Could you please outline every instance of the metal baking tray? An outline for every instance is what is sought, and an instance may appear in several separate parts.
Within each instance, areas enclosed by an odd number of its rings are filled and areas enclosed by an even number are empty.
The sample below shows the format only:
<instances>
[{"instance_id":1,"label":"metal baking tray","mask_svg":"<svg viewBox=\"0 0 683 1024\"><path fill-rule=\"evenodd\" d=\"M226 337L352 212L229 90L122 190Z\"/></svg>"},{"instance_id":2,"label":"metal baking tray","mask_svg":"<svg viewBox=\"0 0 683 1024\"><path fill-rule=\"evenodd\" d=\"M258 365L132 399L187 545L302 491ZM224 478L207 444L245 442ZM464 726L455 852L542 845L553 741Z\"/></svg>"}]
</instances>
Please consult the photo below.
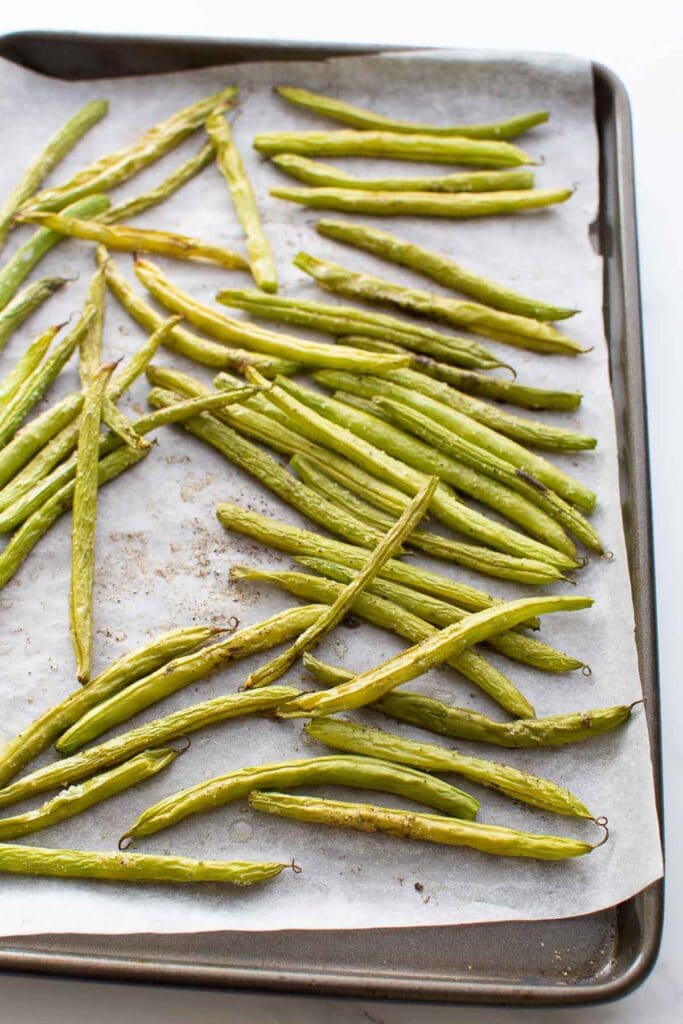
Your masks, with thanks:
<instances>
[{"instance_id":1,"label":"metal baking tray","mask_svg":"<svg viewBox=\"0 0 683 1024\"><path fill-rule=\"evenodd\" d=\"M661 937L664 886L661 880L626 902L595 914L570 919L428 928L333 931L229 932L165 935L44 935L0 940L0 968L7 971L123 981L399 1000L520 1005L565 1005L605 1001L625 995L645 979L655 962ZM604 316L616 413L624 522L635 610L637 647L653 756L657 805L662 820L659 706L649 468L643 364L631 128L628 99L621 83L608 68L593 64L599 140L601 198L599 215L591 230L593 243L604 257ZM44 75L70 80L159 73L215 65L270 60L319 59L376 52L384 48L283 42L153 38L29 32L0 37L0 56Z\"/></svg>"}]
</instances>

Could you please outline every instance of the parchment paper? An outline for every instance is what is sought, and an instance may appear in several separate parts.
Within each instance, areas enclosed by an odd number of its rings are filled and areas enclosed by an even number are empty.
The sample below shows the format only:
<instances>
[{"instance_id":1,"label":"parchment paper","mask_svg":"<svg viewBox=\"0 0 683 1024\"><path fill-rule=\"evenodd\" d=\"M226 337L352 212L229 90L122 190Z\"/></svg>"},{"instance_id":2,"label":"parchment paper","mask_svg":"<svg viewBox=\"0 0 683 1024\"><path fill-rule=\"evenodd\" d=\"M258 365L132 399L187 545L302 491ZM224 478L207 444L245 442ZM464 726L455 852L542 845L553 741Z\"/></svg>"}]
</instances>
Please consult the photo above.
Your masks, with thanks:
<instances>
[{"instance_id":1,"label":"parchment paper","mask_svg":"<svg viewBox=\"0 0 683 1024\"><path fill-rule=\"evenodd\" d=\"M572 201L546 212L476 221L367 220L447 254L518 290L582 309L567 331L594 350L580 359L549 358L490 344L514 363L523 382L582 390L585 397L579 412L554 418L600 438L598 451L556 459L595 489L601 500L593 520L615 556L612 562L596 559L579 575L578 590L597 599L591 611L548 617L542 637L590 662L593 676L543 674L489 655L520 685L541 715L631 701L640 696L631 597L620 511L614 421L601 316L602 266L588 239L598 202L597 153L590 65L560 57L506 57L457 53L342 59L325 63L260 64L138 79L77 83L54 82L8 64L0 65L0 110L5 158L0 173L0 192L4 194L45 138L88 98L109 96L112 112L80 144L54 177L59 180L200 96L233 82L242 90L234 127L277 259L283 294L320 298L319 290L290 265L299 248L427 288L416 276L315 236L316 212L267 197L267 189L282 178L250 148L252 136L261 130L334 126L285 104L270 92L275 83L289 83L328 92L400 117L433 121L492 120L543 106L553 119L520 142L544 163L537 170L539 186L578 186ZM288 822L251 811L244 803L190 819L137 845L140 851L223 858L296 860L304 869L260 888L134 886L0 877L0 931L5 935L69 931L101 933L435 925L584 914L624 900L661 876L662 865L645 716L639 708L626 728L585 744L553 751L500 751L462 742L460 749L516 765L568 786L610 822L610 842L581 861L544 864ZM205 446L175 428L162 432L150 458L101 492L97 545L95 669L167 629L194 622L224 623L235 614L245 626L291 604L293 599L270 587L229 583L227 570L234 563L287 567L289 559L219 527L214 514L216 502L227 499L302 525L301 518ZM12 736L37 714L74 689L73 657L68 634L69 518L65 517L40 544L0 597L0 740ZM161 776L63 825L28 838L34 845L109 850L141 811L162 796L238 766L330 752L301 734L301 723L247 718L195 733L192 749ZM241 249L244 242L223 182L212 166L168 202L144 215L137 223L178 230ZM3 374L40 328L78 309L94 262L89 244L65 241L32 274L62 273L78 278L34 316L1 356ZM464 783L483 802L479 819L535 831L600 838L594 825L551 816ZM360 670L400 650L401 641L365 624L356 630L340 627L320 648L320 657ZM410 684L410 688L497 715L497 709L447 667ZM206 302L221 285L250 287L246 275L165 261L165 272ZM255 659L189 688L139 717L146 720L204 698L236 690ZM110 297L107 308L105 354L113 358L133 352L144 336ZM140 192L201 144L198 137L116 192L114 199ZM531 592L440 563L437 568L505 598ZM413 165L342 161L349 169L417 174ZM434 738L368 712L355 717L411 737ZM48 399L78 386L75 360ZM398 804L391 796L329 790L329 795ZM145 408L145 382L135 387L126 408L139 413ZM6 255L27 236L28 228L13 232ZM178 359L175 364L208 380L211 375ZM130 259L116 258L129 274Z\"/></svg>"}]
</instances>

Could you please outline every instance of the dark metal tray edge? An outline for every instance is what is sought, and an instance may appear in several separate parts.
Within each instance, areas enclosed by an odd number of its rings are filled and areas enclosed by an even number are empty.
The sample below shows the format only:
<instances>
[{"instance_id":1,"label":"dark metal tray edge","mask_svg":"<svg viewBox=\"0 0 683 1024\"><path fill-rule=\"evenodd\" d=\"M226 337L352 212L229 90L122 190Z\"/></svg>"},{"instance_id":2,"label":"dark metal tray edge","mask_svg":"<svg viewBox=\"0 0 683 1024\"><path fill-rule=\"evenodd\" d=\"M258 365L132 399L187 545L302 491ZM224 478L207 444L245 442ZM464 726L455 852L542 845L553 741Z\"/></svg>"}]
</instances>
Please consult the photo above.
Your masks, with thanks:
<instances>
[{"instance_id":1,"label":"dark metal tray edge","mask_svg":"<svg viewBox=\"0 0 683 1024\"><path fill-rule=\"evenodd\" d=\"M596 235L604 258L605 326L609 342L622 475L624 525L627 537L636 623L636 637L652 750L657 806L662 823L662 783L652 525L631 125L629 101L623 84L609 68L593 63L601 160L601 211ZM638 917L639 942L625 953L615 946L614 973L573 984L538 984L488 979L456 980L373 977L363 973L289 973L273 970L174 962L158 963L115 956L0 947L0 970L120 981L275 991L315 995L511 1005L561 1005L602 1002L622 997L643 982L655 964L661 938L665 886L661 880L617 908L617 936L623 921ZM375 53L390 47L284 42L91 35L75 33L22 32L0 37L0 56L46 75L73 78L138 74L265 59L296 60ZM113 57L119 47L126 55L119 65ZM105 52L110 60L104 73L100 62Z\"/></svg>"}]
</instances>

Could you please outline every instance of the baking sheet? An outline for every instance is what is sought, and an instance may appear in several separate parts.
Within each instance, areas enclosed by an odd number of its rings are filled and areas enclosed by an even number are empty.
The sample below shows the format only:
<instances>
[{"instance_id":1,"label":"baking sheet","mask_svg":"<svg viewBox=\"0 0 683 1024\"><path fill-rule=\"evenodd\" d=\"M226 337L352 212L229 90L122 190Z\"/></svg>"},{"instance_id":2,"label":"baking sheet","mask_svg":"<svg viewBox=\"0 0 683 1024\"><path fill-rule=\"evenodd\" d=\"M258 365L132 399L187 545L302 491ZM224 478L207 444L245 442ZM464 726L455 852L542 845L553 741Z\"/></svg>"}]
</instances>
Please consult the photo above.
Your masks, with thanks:
<instances>
[{"instance_id":1,"label":"baking sheet","mask_svg":"<svg viewBox=\"0 0 683 1024\"><path fill-rule=\"evenodd\" d=\"M597 598L593 611L547 619L543 637L590 660L593 676L550 677L501 661L543 714L633 699L639 695L629 587L617 492L616 449L601 317L601 261L592 252L587 231L598 205L590 65L559 58L521 58L517 61L438 54L338 60L324 64L260 65L144 79L80 84L49 82L13 66L2 66L2 101L11 109L36 109L31 129L12 134L16 165L0 177L4 189L35 150L40 125L45 136L86 98L108 94L114 102L111 114L81 145L59 178L191 100L234 80L243 88L235 132L258 190L286 294L319 295L289 264L299 247L406 281L416 279L314 235L315 212L265 198L265 191L280 177L248 149L253 132L277 128L326 124L270 97L269 85L286 80L408 117L484 120L543 105L552 109L553 122L522 141L546 162L538 171L539 185L574 183L579 187L572 202L547 214L474 222L375 221L537 295L577 305L584 311L571 322L574 336L596 347L578 362L513 352L521 379L583 389L587 394L579 416L560 418L600 437L599 452L563 459L605 499L594 519L615 555L613 563L594 562L579 577L580 590ZM494 860L478 854L314 828L255 815L242 805L196 817L139 845L139 849L203 856L295 857L305 870L252 892L110 887L71 882L2 880L0 929L6 934L70 931L115 932L446 924L587 913L631 896L662 874L645 717L637 712L626 730L581 747L553 752L497 751L493 756L567 784L611 824L611 842L584 861L553 865ZM221 530L212 515L216 501L228 498L300 523L299 518L215 455L178 431L161 434L158 448L144 464L103 491L98 535L97 652L100 666L160 631L191 621L224 621L234 613L247 625L290 603L290 599L269 589L227 584L227 566L239 562L286 566L287 559ZM62 522L0 596L5 624L2 733L13 735L30 717L69 691L73 663L67 631L68 521ZM191 751L162 776L72 822L32 837L36 845L66 845L110 849L125 826L161 795L239 765L327 751L301 736L300 724L244 720L198 733ZM221 181L211 168L170 201L139 220L238 246L243 243ZM320 655L359 669L399 649L396 640L364 625L361 632L340 628ZM513 804L469 786L483 800L481 819L534 830L580 835L595 830ZM81 279L39 314L45 323L77 307L92 262L84 245L66 242L43 263L44 271L80 273ZM447 669L437 669L409 687L488 711L485 700ZM256 659L196 686L141 716L146 718L237 687ZM207 301L222 282L241 276L167 263L168 273ZM106 355L130 353L143 337L113 303L107 319ZM529 592L450 568L449 572L505 597ZM163 174L160 166L119 190L132 195ZM30 333L24 331L2 358L8 366ZM131 398L142 409L145 389L141 384ZM388 728L425 739L425 734L392 724ZM178 152L165 160L163 171L181 159ZM74 387L75 367L61 384ZM484 749L463 743L461 749L484 754Z\"/></svg>"}]
</instances>

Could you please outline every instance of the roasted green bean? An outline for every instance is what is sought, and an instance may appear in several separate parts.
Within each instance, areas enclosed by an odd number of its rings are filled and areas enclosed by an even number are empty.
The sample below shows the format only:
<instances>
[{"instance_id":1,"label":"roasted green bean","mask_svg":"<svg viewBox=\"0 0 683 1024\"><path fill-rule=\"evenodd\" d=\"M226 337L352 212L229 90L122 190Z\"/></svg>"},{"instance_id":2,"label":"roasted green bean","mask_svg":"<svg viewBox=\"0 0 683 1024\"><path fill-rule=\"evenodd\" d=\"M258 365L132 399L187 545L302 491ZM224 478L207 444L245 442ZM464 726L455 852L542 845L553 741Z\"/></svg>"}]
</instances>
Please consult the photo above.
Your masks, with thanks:
<instances>
[{"instance_id":1,"label":"roasted green bean","mask_svg":"<svg viewBox=\"0 0 683 1024\"><path fill-rule=\"evenodd\" d=\"M316 717L356 708L375 701L392 689L418 676L434 665L458 654L468 647L520 624L530 615L564 610L569 611L590 607L593 602L589 597L549 597L524 599L510 602L470 615L464 620L441 629L418 644L375 667L358 675L355 679L332 689L295 698L281 707L277 713L282 717Z\"/></svg>"},{"instance_id":2,"label":"roasted green bean","mask_svg":"<svg viewBox=\"0 0 683 1024\"><path fill-rule=\"evenodd\" d=\"M398 192L364 191L350 188L314 188L277 186L268 190L271 196L311 208L383 216L431 216L441 218L466 218L505 215L520 211L537 209L565 202L573 195L573 189L526 189L511 191L443 193L437 192ZM454 322L431 311L429 315Z\"/></svg>"},{"instance_id":3,"label":"roasted green bean","mask_svg":"<svg viewBox=\"0 0 683 1024\"><path fill-rule=\"evenodd\" d=\"M356 273L334 263L316 258L301 251L293 261L296 266L314 278L324 289L348 297L391 306L414 315L434 319L510 345L542 353L574 355L587 351L575 341L564 335L550 324L489 308L478 303L444 297L428 292L401 286L368 274Z\"/></svg>"},{"instance_id":4,"label":"roasted green bean","mask_svg":"<svg viewBox=\"0 0 683 1024\"><path fill-rule=\"evenodd\" d=\"M447 659L447 663L476 685L510 714L524 718L534 717L534 708L505 675L474 650L466 650L455 657ZM376 625L387 629L415 643L438 633L436 628L393 603L382 598L362 593L355 598L352 607L354 612ZM231 576L236 579L253 579L272 583L303 599L321 601L331 604L337 600L344 589L341 584L317 577L293 572L282 572L259 570L233 566Z\"/></svg>"},{"instance_id":5,"label":"roasted green bean","mask_svg":"<svg viewBox=\"0 0 683 1024\"><path fill-rule=\"evenodd\" d=\"M135 143L119 151L108 153L79 172L64 185L37 193L23 209L47 211L62 210L66 205L83 196L106 191L128 179L175 148L186 137L203 124L213 109L231 102L237 95L236 87L228 87L175 113L150 129Z\"/></svg>"},{"instance_id":6,"label":"roasted green bean","mask_svg":"<svg viewBox=\"0 0 683 1024\"><path fill-rule=\"evenodd\" d=\"M384 314L370 312L364 309L348 306L326 304L276 296L268 296L253 290L223 289L217 293L217 300L227 306L245 310L254 316L294 324L338 336L358 334L399 344L409 350L439 358L448 363L484 369L491 369L504 365L484 347L471 339L448 335Z\"/></svg>"},{"instance_id":7,"label":"roasted green bean","mask_svg":"<svg viewBox=\"0 0 683 1024\"><path fill-rule=\"evenodd\" d=\"M193 178L213 160L214 154L213 144L207 140L194 155L180 165L166 178L157 186L114 207L98 217L101 223L111 224L134 217L153 206L157 205L172 195L187 182Z\"/></svg>"},{"instance_id":8,"label":"roasted green bean","mask_svg":"<svg viewBox=\"0 0 683 1024\"><path fill-rule=\"evenodd\" d=\"M511 139L549 120L549 112L545 110L514 116L504 121L484 124L459 124L452 126L440 126L428 124L404 122L381 115L369 110L357 107L338 99L314 93L304 89L286 86L279 86L274 89L285 100L321 115L358 129L439 136L455 136L478 139Z\"/></svg>"},{"instance_id":9,"label":"roasted green bean","mask_svg":"<svg viewBox=\"0 0 683 1024\"><path fill-rule=\"evenodd\" d=\"M217 110L207 119L205 129L215 148L217 166L228 184L236 213L245 233L249 264L254 280L258 287L267 292L277 292L277 274L270 246L264 233L253 190L234 140L230 127L221 110Z\"/></svg>"},{"instance_id":10,"label":"roasted green bean","mask_svg":"<svg viewBox=\"0 0 683 1024\"><path fill-rule=\"evenodd\" d=\"M557 320L572 316L577 310L550 304L526 297L498 283L476 274L462 267L447 257L433 252L382 230L345 221L321 220L316 223L316 229L321 235L372 253L386 260L415 270L444 286L474 298L491 307L538 320Z\"/></svg>"},{"instance_id":11,"label":"roasted green bean","mask_svg":"<svg viewBox=\"0 0 683 1024\"><path fill-rule=\"evenodd\" d=\"M394 399L418 410L465 439L525 471L569 502L588 512L594 509L597 497L591 490L544 458L447 404L446 393L454 389L445 388L438 399L427 393L427 388L439 384L411 371L398 377L388 374L379 377L325 372L315 373L315 380L331 389L339 389L364 398L384 397Z\"/></svg>"},{"instance_id":12,"label":"roasted green bean","mask_svg":"<svg viewBox=\"0 0 683 1024\"><path fill-rule=\"evenodd\" d=\"M305 365L352 368L360 371L388 369L406 365L409 360L402 356L364 353L344 346L323 344L269 331L247 322L231 319L196 301L190 296L171 284L154 265L139 258L135 264L136 275L155 298L170 311L183 314L189 322L226 344L241 343L260 352L292 360Z\"/></svg>"},{"instance_id":13,"label":"roasted green bean","mask_svg":"<svg viewBox=\"0 0 683 1024\"><path fill-rule=\"evenodd\" d=\"M21 428L4 448L0 449L0 488L10 480L65 427L72 423L79 414L83 403L83 396L79 392L69 395ZM4 491L0 491L0 509L5 508Z\"/></svg>"},{"instance_id":14,"label":"roasted green bean","mask_svg":"<svg viewBox=\"0 0 683 1024\"><path fill-rule=\"evenodd\" d=\"M255 136L253 143L255 149L267 155L290 153L306 156L363 156L424 162L471 165L487 168L514 167L534 162L530 156L514 145L504 142L453 137L440 138L417 133L402 135L393 132L338 130L337 131L281 132L263 133Z\"/></svg>"},{"instance_id":15,"label":"roasted green bean","mask_svg":"<svg viewBox=\"0 0 683 1024\"><path fill-rule=\"evenodd\" d=\"M306 725L306 732L331 747L354 753L360 753L406 764L429 771L453 772L481 785L494 789L513 799L562 815L590 818L594 817L581 801L569 791L548 780L500 763L470 756L432 744L418 742L376 729L367 728L341 719L317 719Z\"/></svg>"},{"instance_id":16,"label":"roasted green bean","mask_svg":"<svg viewBox=\"0 0 683 1024\"><path fill-rule=\"evenodd\" d=\"M583 741L620 726L629 719L633 705L622 705L510 722L499 722L471 709L447 705L435 699L405 691L385 695L374 707L401 721L448 737L483 742L506 748L523 748L554 747Z\"/></svg>"},{"instance_id":17,"label":"roasted green bean","mask_svg":"<svg viewBox=\"0 0 683 1024\"><path fill-rule=\"evenodd\" d=\"M60 324L52 326L40 334L28 347L13 367L0 382L0 424L4 421L8 405L41 363L49 349L55 336L64 325Z\"/></svg>"},{"instance_id":18,"label":"roasted green bean","mask_svg":"<svg viewBox=\"0 0 683 1024\"><path fill-rule=\"evenodd\" d=\"M58 277L44 278L27 286L12 298L0 313L0 351L4 348L13 332L49 297L65 285L67 279Z\"/></svg>"},{"instance_id":19,"label":"roasted green bean","mask_svg":"<svg viewBox=\"0 0 683 1024\"><path fill-rule=\"evenodd\" d=\"M145 750L206 727L240 716L269 710L283 700L296 695L299 691L293 687L274 686L261 690L226 695L184 708L73 755L53 762L11 783L0 791L0 807L32 797L42 792L85 778L121 762Z\"/></svg>"},{"instance_id":20,"label":"roasted green bean","mask_svg":"<svg viewBox=\"0 0 683 1024\"><path fill-rule=\"evenodd\" d=\"M179 752L172 749L147 750L121 765L64 790L42 806L22 814L0 819L0 839L5 840L23 836L53 825L76 815L161 771L177 757Z\"/></svg>"},{"instance_id":21,"label":"roasted green bean","mask_svg":"<svg viewBox=\"0 0 683 1024\"><path fill-rule=\"evenodd\" d=\"M287 640L309 626L325 609L324 605L317 604L288 609L252 626L242 629L223 641L176 659L96 704L72 725L58 740L57 749L63 754L70 755L99 735L175 692L238 660L271 648Z\"/></svg>"},{"instance_id":22,"label":"roasted green bean","mask_svg":"<svg viewBox=\"0 0 683 1024\"><path fill-rule=\"evenodd\" d=\"M144 646L119 657L89 683L73 692L58 704L46 710L0 750L0 785L4 785L48 747L89 709L138 679L151 673L173 659L193 651L224 630L211 626L191 626L163 634Z\"/></svg>"},{"instance_id":23,"label":"roasted green bean","mask_svg":"<svg viewBox=\"0 0 683 1024\"><path fill-rule=\"evenodd\" d=\"M442 176L374 178L357 177L333 166L292 154L282 154L272 157L272 164L291 176L313 186L327 186L376 192L435 192L439 193L466 192L492 192L504 190L531 189L534 184L534 172L518 170L460 172Z\"/></svg>"},{"instance_id":24,"label":"roasted green bean","mask_svg":"<svg viewBox=\"0 0 683 1024\"><path fill-rule=\"evenodd\" d=\"M384 832L395 836L449 845L464 846L494 855L533 858L541 860L559 860L589 854L595 847L585 842L568 838L529 833L504 827L471 822L465 822L437 815L417 813L377 806L307 797L298 797L272 792L255 792L249 795L250 806L263 812L300 820L369 832Z\"/></svg>"},{"instance_id":25,"label":"roasted green bean","mask_svg":"<svg viewBox=\"0 0 683 1024\"><path fill-rule=\"evenodd\" d=\"M103 365L92 374L85 392L83 409L79 419L79 434L76 458L75 479L72 508L70 611L70 629L76 664L76 674L80 682L87 682L90 677L92 656L93 616L92 598L95 572L95 539L97 516L98 469L101 409L104 392L116 364Z\"/></svg>"},{"instance_id":26,"label":"roasted green bean","mask_svg":"<svg viewBox=\"0 0 683 1024\"><path fill-rule=\"evenodd\" d=\"M45 228L38 228L24 244L19 247L0 270L0 310L5 308L17 291L22 282L40 261L44 255L57 245L63 239L63 235ZM109 208L109 199L103 195L91 195L67 207L65 213L74 217L92 217Z\"/></svg>"},{"instance_id":27,"label":"roasted green bean","mask_svg":"<svg viewBox=\"0 0 683 1024\"><path fill-rule=\"evenodd\" d=\"M368 584L378 575L386 561L398 553L404 540L419 523L432 499L438 480L433 476L417 493L407 506L400 518L390 527L385 536L369 557L365 565L353 579L341 589L328 608L308 629L303 632L287 650L265 665L250 674L245 684L245 688L264 686L279 679L294 663L300 654L316 645L323 636L343 619Z\"/></svg>"},{"instance_id":28,"label":"roasted green bean","mask_svg":"<svg viewBox=\"0 0 683 1024\"><path fill-rule=\"evenodd\" d=\"M101 120L107 114L109 103L105 100L97 100L88 103L61 128L53 135L39 155L31 162L0 208L0 249L3 246L13 223L15 213L33 194L42 182L88 130Z\"/></svg>"},{"instance_id":29,"label":"roasted green bean","mask_svg":"<svg viewBox=\"0 0 683 1024\"><path fill-rule=\"evenodd\" d=\"M242 768L203 782L165 798L146 810L124 834L122 840L150 835L165 829L191 815L216 808L243 798L253 791L276 785L283 788L314 785L342 785L354 788L379 790L395 794L438 809L451 816L470 820L475 817L479 803L467 794L427 774L413 770L397 771L396 764L372 758L338 755L308 758Z\"/></svg>"},{"instance_id":30,"label":"roasted green bean","mask_svg":"<svg viewBox=\"0 0 683 1024\"><path fill-rule=\"evenodd\" d=\"M83 335L79 347L79 374L81 387L86 388L90 382L92 376L99 368L102 361L102 342L104 323L106 284L104 276L104 268L99 267L91 278L85 300L85 309L92 308L93 312L87 329Z\"/></svg>"},{"instance_id":31,"label":"roasted green bean","mask_svg":"<svg viewBox=\"0 0 683 1024\"><path fill-rule=\"evenodd\" d=\"M249 885L269 880L290 865L276 862L257 862L197 860L176 856L90 852L0 844L0 872L36 876L64 878L90 878L124 882L175 883L218 882L242 885Z\"/></svg>"}]
</instances>

